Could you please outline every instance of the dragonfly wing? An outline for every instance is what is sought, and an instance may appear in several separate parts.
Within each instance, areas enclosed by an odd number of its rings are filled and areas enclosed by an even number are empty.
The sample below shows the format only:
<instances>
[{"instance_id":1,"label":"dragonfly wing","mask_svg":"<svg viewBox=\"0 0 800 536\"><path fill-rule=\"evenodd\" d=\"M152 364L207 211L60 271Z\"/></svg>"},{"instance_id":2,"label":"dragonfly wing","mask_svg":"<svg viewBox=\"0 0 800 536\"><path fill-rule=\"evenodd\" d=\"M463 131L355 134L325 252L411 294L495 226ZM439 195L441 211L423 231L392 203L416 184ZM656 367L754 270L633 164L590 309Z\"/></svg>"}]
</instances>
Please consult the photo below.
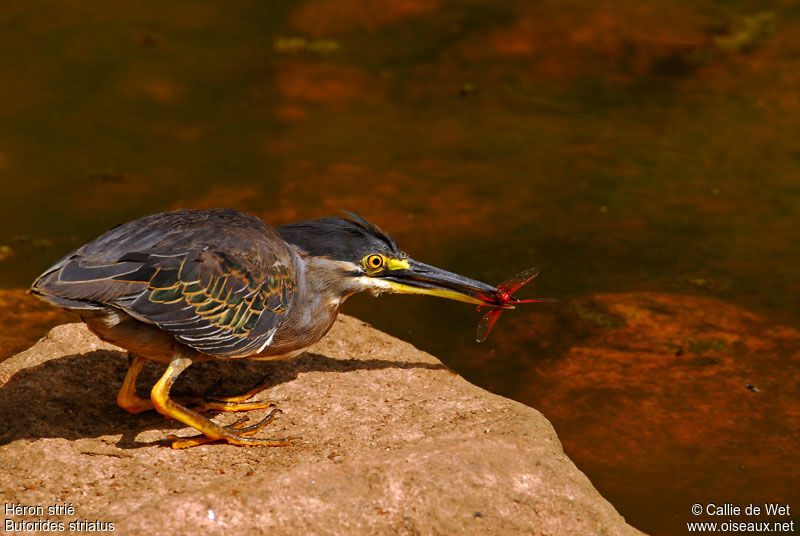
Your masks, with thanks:
<instances>
[{"instance_id":1,"label":"dragonfly wing","mask_svg":"<svg viewBox=\"0 0 800 536\"><path fill-rule=\"evenodd\" d=\"M539 269L534 267L519 273L497 286L497 288L510 294L513 294L518 289L526 284L539 274Z\"/></svg>"},{"instance_id":2,"label":"dragonfly wing","mask_svg":"<svg viewBox=\"0 0 800 536\"><path fill-rule=\"evenodd\" d=\"M499 317L503 310L501 307L495 307L484 315L479 322L476 335L476 341L481 342L485 341L489 333Z\"/></svg>"}]
</instances>

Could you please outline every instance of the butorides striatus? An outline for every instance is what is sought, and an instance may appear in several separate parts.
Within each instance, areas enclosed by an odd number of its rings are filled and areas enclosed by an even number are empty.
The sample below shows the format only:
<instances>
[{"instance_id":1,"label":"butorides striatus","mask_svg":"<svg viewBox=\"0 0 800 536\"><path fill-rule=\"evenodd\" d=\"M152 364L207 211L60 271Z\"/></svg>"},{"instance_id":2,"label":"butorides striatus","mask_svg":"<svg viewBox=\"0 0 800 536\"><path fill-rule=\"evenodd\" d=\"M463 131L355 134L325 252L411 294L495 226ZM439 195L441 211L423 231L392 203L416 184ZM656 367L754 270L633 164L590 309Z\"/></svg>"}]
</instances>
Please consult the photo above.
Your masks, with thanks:
<instances>
[{"instance_id":1,"label":"butorides striatus","mask_svg":"<svg viewBox=\"0 0 800 536\"><path fill-rule=\"evenodd\" d=\"M232 209L186 210L151 215L113 228L100 237L65 256L36 280L30 291L53 304L77 312L92 331L102 339L129 350L129 368L117 398L118 404L131 413L154 409L200 431L204 435L187 438L171 437L174 449L220 440L239 445L287 445L287 440L276 441L251 437L279 412L269 402L249 401L257 388L237 397L184 400L170 399L170 389L178 376L194 362L215 359L239 359L278 360L295 356L322 338L333 324L344 299L358 291L427 294L479 305L497 305L498 288L412 260L401 250L393 238L360 217L315 219L272 228L257 218ZM273 407L268 416L256 424L221 426L198 413L207 410L237 411ZM152 389L150 401L136 396L135 380L148 358L169 365Z\"/></svg>"}]
</instances>

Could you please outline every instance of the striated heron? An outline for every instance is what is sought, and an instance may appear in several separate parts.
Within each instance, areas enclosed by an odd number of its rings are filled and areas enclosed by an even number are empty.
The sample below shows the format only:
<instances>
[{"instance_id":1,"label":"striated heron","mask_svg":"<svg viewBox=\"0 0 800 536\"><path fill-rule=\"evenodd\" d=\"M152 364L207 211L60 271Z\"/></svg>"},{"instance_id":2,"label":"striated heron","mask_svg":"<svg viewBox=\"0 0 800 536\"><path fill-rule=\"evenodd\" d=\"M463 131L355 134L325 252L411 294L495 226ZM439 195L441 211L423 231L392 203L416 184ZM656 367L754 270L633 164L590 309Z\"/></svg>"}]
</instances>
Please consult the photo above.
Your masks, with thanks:
<instances>
[{"instance_id":1,"label":"striated heron","mask_svg":"<svg viewBox=\"0 0 800 536\"><path fill-rule=\"evenodd\" d=\"M153 409L198 430L202 435L186 438L169 437L175 449L221 440L238 445L288 446L289 440L272 440L250 437L280 412L271 402L249 400L263 385L235 397L209 397L183 400L170 397L170 390L177 377L194 362L216 359L280 360L298 355L323 337L333 325L343 300L354 293L366 291L377 295L384 292L426 294L479 305L509 308L507 301L517 301L495 287L408 258L389 234L351 212L348 219L330 217L272 227L253 216L231 209L183 210L152 215L115 227L93 241L66 255L34 281L31 292L55 305L77 312L94 334L129 351L129 368L117 398L119 406L132 413ZM239 411L272 408L262 421L246 427L241 421L224 427L199 414L208 410ZM136 396L135 379L148 359L169 364L153 388L149 400Z\"/></svg>"}]
</instances>

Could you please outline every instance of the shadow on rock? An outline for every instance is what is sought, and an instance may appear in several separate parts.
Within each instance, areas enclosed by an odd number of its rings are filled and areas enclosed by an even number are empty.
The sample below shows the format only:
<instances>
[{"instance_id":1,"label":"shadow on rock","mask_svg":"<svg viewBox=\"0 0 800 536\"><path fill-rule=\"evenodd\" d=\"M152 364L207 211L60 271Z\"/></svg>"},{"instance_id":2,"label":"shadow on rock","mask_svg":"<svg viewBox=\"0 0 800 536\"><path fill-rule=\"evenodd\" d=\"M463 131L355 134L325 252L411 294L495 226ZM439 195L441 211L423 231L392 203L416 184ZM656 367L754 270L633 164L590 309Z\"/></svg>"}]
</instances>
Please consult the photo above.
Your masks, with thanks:
<instances>
[{"instance_id":1,"label":"shadow on rock","mask_svg":"<svg viewBox=\"0 0 800 536\"><path fill-rule=\"evenodd\" d=\"M165 419L152 410L133 415L116 405L116 396L127 370L127 354L118 351L98 350L92 352L61 357L18 371L0 389L0 447L18 439L34 439L48 437L58 437L71 440L121 434L122 438L116 443L119 448L134 448L161 443L161 440L146 442L135 439L142 431L163 430L165 434L186 427L180 422ZM217 389L216 397L237 394L247 390L266 376L269 386L257 398L269 398L269 388L296 379L299 374L314 372L346 373L359 370L410 369L449 370L445 365L422 362L401 362L378 359L336 359L313 353L307 353L286 361L262 362L243 360L213 361L194 364L178 380L172 390L173 397L184 395L196 396ZM166 368L164 364L148 362L137 380L137 393L144 398L149 398L149 390ZM220 412L209 412L210 417Z\"/></svg>"}]
</instances>

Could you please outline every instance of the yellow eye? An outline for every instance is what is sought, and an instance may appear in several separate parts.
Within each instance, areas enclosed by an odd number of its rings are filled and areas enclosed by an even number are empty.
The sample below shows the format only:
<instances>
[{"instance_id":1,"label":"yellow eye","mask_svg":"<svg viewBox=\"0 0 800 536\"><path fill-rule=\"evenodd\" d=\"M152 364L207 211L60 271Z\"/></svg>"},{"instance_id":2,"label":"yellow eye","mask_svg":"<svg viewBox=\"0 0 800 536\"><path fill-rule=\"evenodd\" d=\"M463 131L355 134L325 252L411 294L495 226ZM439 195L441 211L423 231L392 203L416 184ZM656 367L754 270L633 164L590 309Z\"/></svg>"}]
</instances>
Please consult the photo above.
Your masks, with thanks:
<instances>
[{"instance_id":1,"label":"yellow eye","mask_svg":"<svg viewBox=\"0 0 800 536\"><path fill-rule=\"evenodd\" d=\"M365 262L367 268L371 270L377 270L383 267L384 263L384 259L381 255L373 254L366 257Z\"/></svg>"}]
</instances>

